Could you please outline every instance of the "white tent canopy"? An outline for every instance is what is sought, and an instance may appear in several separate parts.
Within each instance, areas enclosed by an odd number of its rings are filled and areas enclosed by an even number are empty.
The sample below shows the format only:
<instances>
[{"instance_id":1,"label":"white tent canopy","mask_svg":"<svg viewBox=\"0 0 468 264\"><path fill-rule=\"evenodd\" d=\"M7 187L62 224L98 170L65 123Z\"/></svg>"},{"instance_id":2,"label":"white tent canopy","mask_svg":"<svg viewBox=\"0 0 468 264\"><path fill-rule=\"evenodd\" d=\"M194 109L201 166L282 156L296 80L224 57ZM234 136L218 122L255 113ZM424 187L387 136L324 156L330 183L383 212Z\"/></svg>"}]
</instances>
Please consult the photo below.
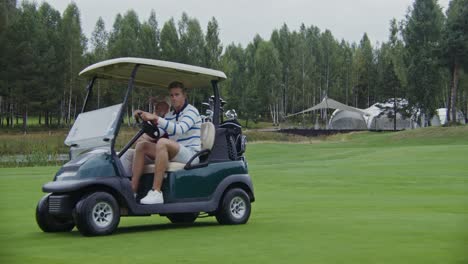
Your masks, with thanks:
<instances>
[{"instance_id":1,"label":"white tent canopy","mask_svg":"<svg viewBox=\"0 0 468 264\"><path fill-rule=\"evenodd\" d=\"M359 114L363 115L367 114L361 109L352 107L341 103L337 101L327 97L325 97L320 103L312 107L297 113L286 116L289 117L309 112L316 110L323 109L328 109L326 108L345 110L347 111L359 113Z\"/></svg>"},{"instance_id":2,"label":"white tent canopy","mask_svg":"<svg viewBox=\"0 0 468 264\"><path fill-rule=\"evenodd\" d=\"M333 113L330 119L329 124L329 129L344 130L367 130L367 124L365 119L363 115L357 112L344 110L336 109Z\"/></svg>"},{"instance_id":3,"label":"white tent canopy","mask_svg":"<svg viewBox=\"0 0 468 264\"><path fill-rule=\"evenodd\" d=\"M447 112L447 108L440 108L436 110L436 114L432 117L431 121L431 125L434 126L439 126L444 125L447 123L446 116ZM465 118L462 112L461 111L457 111L457 114L456 121L462 123L460 124L465 124Z\"/></svg>"},{"instance_id":4,"label":"white tent canopy","mask_svg":"<svg viewBox=\"0 0 468 264\"><path fill-rule=\"evenodd\" d=\"M369 130L394 130L395 122L394 118L389 117L389 115L393 115L393 111L395 100L397 109L403 109L408 106L408 102L406 99L398 98L391 98L382 103L376 103L371 106L365 110L367 114L367 124ZM399 130L406 129L410 129L414 127L414 122L410 117L406 117L397 111L396 118L396 129Z\"/></svg>"}]
</instances>

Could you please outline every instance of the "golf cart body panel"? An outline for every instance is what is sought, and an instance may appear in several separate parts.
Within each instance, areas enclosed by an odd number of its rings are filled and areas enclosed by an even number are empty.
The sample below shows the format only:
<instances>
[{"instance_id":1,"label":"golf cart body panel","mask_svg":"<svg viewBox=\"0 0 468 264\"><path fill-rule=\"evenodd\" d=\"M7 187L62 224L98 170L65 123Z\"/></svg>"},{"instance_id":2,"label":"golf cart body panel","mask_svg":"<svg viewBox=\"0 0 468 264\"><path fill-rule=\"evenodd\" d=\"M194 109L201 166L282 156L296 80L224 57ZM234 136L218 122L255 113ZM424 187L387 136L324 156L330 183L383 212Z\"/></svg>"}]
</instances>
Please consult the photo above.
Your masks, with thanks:
<instances>
[{"instance_id":1,"label":"golf cart body panel","mask_svg":"<svg viewBox=\"0 0 468 264\"><path fill-rule=\"evenodd\" d=\"M104 191L113 194L119 202L119 206L128 210L121 215L136 216L142 216L155 214L205 212L209 213L214 212L218 208L220 199L227 190L233 187L241 188L248 193L251 202L255 201L252 182L249 174L236 174L224 175L217 184L212 186L214 190L205 193L205 196L198 196L194 194L189 198L180 198L173 195L171 189L178 188L175 184L177 176L174 171L168 175L163 184L163 192L166 200L165 204L147 205L138 204L131 191L130 182L128 179L121 177L106 177L93 180L89 179L85 180L73 180L50 182L43 186L43 192L51 193L49 200L53 201L54 207L50 209L50 214L66 216L71 215L74 204L85 195L91 192ZM152 180L152 174L147 174L143 176ZM217 175L223 175L223 171L218 171Z\"/></svg>"},{"instance_id":2,"label":"golf cart body panel","mask_svg":"<svg viewBox=\"0 0 468 264\"><path fill-rule=\"evenodd\" d=\"M239 161L232 161L228 162L209 164L205 167L186 170L184 169L172 172L168 172L163 183L162 189L164 196L165 203L170 203L188 201L194 201L207 200L211 198L216 189L223 180L233 175L247 175L247 171L243 162ZM154 174L150 173L144 175L139 188L140 192L143 196L151 189Z\"/></svg>"},{"instance_id":3,"label":"golf cart body panel","mask_svg":"<svg viewBox=\"0 0 468 264\"><path fill-rule=\"evenodd\" d=\"M120 162L116 156L111 156L113 155L103 148L97 148L81 154L76 157L62 166L55 176L54 181L61 182L59 181L80 180L93 179L97 178L121 176L122 174L118 166Z\"/></svg>"},{"instance_id":4,"label":"golf cart body panel","mask_svg":"<svg viewBox=\"0 0 468 264\"><path fill-rule=\"evenodd\" d=\"M250 176L246 174L233 174L235 175L230 175L221 180L211 193L205 197L197 197L182 199L170 198L170 195L166 195L165 190L168 190L170 183L163 183L163 193L169 200L163 204L147 205L138 204L133 197L127 200L129 207L129 215L145 215L156 214L179 213L192 213L201 212L214 213L218 208L220 199L227 190L233 187L243 188L249 195L250 200L252 203L255 199L253 192L253 185ZM171 175L165 179L165 182L170 182L174 177ZM144 175L148 177L152 175Z\"/></svg>"},{"instance_id":5,"label":"golf cart body panel","mask_svg":"<svg viewBox=\"0 0 468 264\"><path fill-rule=\"evenodd\" d=\"M96 187L98 188L102 186L108 187L116 189L120 188L122 184L121 177L113 176L115 177L106 177L91 179L74 180L60 181L49 182L43 185L42 191L49 193L65 193L69 192L82 191L89 187Z\"/></svg>"},{"instance_id":6,"label":"golf cart body panel","mask_svg":"<svg viewBox=\"0 0 468 264\"><path fill-rule=\"evenodd\" d=\"M245 174L247 173L242 161L233 161L231 162L210 164L204 168L200 168L187 171L185 170L176 171L170 179L170 189L169 193L172 195L169 200L192 199L197 199L200 197L210 197L221 181L230 175Z\"/></svg>"}]
</instances>

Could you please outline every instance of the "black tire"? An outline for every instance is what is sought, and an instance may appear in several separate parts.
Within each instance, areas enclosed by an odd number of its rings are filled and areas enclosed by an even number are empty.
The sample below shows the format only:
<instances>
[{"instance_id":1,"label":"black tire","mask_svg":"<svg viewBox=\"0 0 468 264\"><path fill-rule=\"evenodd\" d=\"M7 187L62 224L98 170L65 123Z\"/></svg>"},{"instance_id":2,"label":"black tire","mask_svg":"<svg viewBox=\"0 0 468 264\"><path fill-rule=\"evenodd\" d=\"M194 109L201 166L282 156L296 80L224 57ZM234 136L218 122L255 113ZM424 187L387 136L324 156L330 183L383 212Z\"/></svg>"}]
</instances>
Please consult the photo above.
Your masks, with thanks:
<instances>
[{"instance_id":1,"label":"black tire","mask_svg":"<svg viewBox=\"0 0 468 264\"><path fill-rule=\"evenodd\" d=\"M73 217L80 233L86 236L92 236L107 235L113 233L119 224L120 218L120 209L118 204L114 197L110 194L105 192L96 192L82 198L77 204L73 212Z\"/></svg>"},{"instance_id":2,"label":"black tire","mask_svg":"<svg viewBox=\"0 0 468 264\"><path fill-rule=\"evenodd\" d=\"M169 214L165 216L172 222L170 223L179 224L190 224L194 223L199 214L197 213L177 213L173 214Z\"/></svg>"},{"instance_id":3,"label":"black tire","mask_svg":"<svg viewBox=\"0 0 468 264\"><path fill-rule=\"evenodd\" d=\"M49 214L49 199L50 194L47 194L39 201L36 210L36 221L41 230L45 232L68 232L73 229L75 225L72 219L62 218Z\"/></svg>"},{"instance_id":4,"label":"black tire","mask_svg":"<svg viewBox=\"0 0 468 264\"><path fill-rule=\"evenodd\" d=\"M219 224L229 225L244 224L248 221L251 211L251 206L250 199L247 193L243 190L239 188L234 188L226 192L221 203L216 213L216 218Z\"/></svg>"}]
</instances>

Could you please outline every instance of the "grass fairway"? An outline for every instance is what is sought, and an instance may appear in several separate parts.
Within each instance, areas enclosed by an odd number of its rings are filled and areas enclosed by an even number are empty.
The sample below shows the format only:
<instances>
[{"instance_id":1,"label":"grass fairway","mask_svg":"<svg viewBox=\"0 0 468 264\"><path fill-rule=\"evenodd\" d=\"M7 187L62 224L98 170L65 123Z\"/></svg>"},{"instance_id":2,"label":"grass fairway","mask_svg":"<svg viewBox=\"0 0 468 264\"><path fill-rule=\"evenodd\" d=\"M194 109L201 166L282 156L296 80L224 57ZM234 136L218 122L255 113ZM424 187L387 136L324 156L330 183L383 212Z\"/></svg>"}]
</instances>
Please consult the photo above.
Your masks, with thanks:
<instances>
[{"instance_id":1,"label":"grass fairway","mask_svg":"<svg viewBox=\"0 0 468 264\"><path fill-rule=\"evenodd\" d=\"M35 223L34 210L41 195L41 185L50 180L57 167L16 168L0 169L0 263L244 263L468 263L468 132L466 128L443 128L395 133L363 133L333 137L325 142L313 144L277 144L273 143L249 144L248 150L249 169L254 181L256 197L249 224L239 226L219 226L213 218L198 219L194 226L188 227L170 225L166 219L158 216L135 218L123 218L115 235L104 237L83 237L75 229L71 233L51 234L41 232Z\"/></svg>"}]
</instances>

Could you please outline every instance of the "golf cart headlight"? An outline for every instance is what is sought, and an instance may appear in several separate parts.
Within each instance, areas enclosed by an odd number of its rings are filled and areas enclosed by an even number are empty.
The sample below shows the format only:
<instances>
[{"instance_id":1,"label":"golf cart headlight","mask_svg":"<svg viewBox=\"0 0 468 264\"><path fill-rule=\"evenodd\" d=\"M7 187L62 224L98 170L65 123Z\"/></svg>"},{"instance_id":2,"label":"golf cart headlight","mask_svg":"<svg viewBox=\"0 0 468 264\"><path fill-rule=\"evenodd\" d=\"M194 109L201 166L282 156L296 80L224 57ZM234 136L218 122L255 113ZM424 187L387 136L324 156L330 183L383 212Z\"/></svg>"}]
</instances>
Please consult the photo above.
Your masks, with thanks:
<instances>
[{"instance_id":1,"label":"golf cart headlight","mask_svg":"<svg viewBox=\"0 0 468 264\"><path fill-rule=\"evenodd\" d=\"M63 172L57 176L57 180L64 180L69 177L73 177L76 176L77 172L75 171L65 171L67 172Z\"/></svg>"}]
</instances>

